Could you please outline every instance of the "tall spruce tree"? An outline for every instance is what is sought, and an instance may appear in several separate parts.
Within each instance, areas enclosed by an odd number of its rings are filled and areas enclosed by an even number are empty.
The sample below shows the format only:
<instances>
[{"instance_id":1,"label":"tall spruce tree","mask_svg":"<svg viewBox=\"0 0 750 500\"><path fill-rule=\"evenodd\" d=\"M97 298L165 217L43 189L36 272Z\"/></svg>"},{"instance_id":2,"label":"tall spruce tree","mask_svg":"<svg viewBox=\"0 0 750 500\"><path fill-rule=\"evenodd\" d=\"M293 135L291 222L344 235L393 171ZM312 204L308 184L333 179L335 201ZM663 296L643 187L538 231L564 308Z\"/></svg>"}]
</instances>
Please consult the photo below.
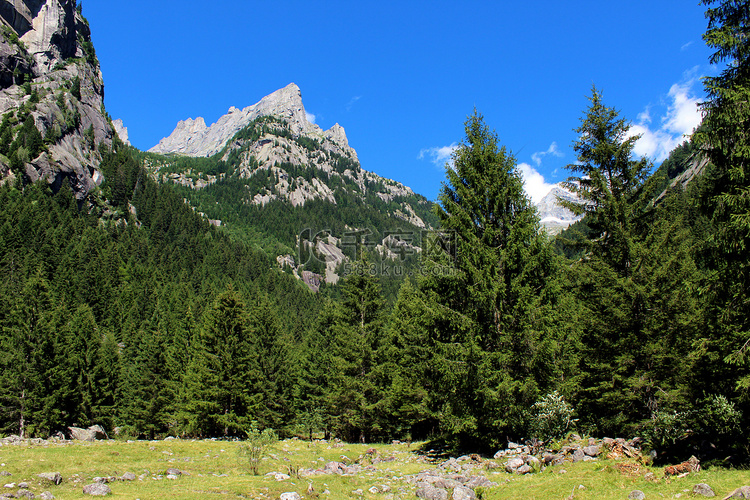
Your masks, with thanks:
<instances>
[{"instance_id":1,"label":"tall spruce tree","mask_svg":"<svg viewBox=\"0 0 750 500\"><path fill-rule=\"evenodd\" d=\"M453 167L446 169L447 179L440 192L437 212L443 232L451 241L442 257L456 273L435 274L419 285L421 289L447 311L441 312L442 325L433 332L443 359L447 361L442 374L444 387L456 388L445 395L441 426L456 446L496 446L509 436L522 437L525 431L524 412L543 391L552 390L562 377L555 370L556 342L562 328L554 307L559 298L555 285L559 270L545 234L541 231L536 211L525 192L514 156L498 143L496 135L484 124L482 116L475 111L465 123L466 139L453 154Z\"/></svg>"},{"instance_id":2,"label":"tall spruce tree","mask_svg":"<svg viewBox=\"0 0 750 500\"><path fill-rule=\"evenodd\" d=\"M580 201L564 203L578 214L584 214L591 231L584 255L574 266L573 284L584 310L581 320L583 350L581 355L582 389L578 397L581 417L585 424L602 432L620 434L633 432L656 412L684 410L689 398L687 375L691 365L687 362L700 314L689 286L696 278L696 266L692 259L689 233L680 210L674 208L674 200L666 201L658 211L651 203L661 182L653 177L647 180L651 165L647 158L634 158L633 149L638 136L629 134L630 126L615 109L604 105L601 93L594 87L590 105L576 130L579 138L574 145L579 161L567 167L580 175L567 179L567 187L578 195ZM688 315L683 308L687 303L696 306Z\"/></svg>"}]
</instances>

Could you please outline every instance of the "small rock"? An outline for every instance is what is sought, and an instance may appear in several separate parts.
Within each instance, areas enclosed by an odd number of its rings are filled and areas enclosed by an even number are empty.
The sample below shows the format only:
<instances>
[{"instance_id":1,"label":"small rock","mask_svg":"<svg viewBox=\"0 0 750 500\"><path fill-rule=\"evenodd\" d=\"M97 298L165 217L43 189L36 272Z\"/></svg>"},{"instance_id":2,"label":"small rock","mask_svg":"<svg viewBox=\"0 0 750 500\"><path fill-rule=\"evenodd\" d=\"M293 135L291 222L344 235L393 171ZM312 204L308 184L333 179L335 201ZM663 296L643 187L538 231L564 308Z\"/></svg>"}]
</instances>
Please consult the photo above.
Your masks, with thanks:
<instances>
[{"instance_id":1,"label":"small rock","mask_svg":"<svg viewBox=\"0 0 750 500\"><path fill-rule=\"evenodd\" d=\"M692 490L693 494L698 495L709 497L714 497L715 493L709 485L705 483L699 483L694 486Z\"/></svg>"},{"instance_id":2,"label":"small rock","mask_svg":"<svg viewBox=\"0 0 750 500\"><path fill-rule=\"evenodd\" d=\"M280 500L301 500L301 499L300 495L296 492L285 492L280 495Z\"/></svg>"},{"instance_id":3,"label":"small rock","mask_svg":"<svg viewBox=\"0 0 750 500\"><path fill-rule=\"evenodd\" d=\"M11 489L16 488L16 483L8 483L3 486L6 488Z\"/></svg>"},{"instance_id":4,"label":"small rock","mask_svg":"<svg viewBox=\"0 0 750 500\"><path fill-rule=\"evenodd\" d=\"M179 476L172 474L167 474L166 477L167 479L172 480L177 480Z\"/></svg>"},{"instance_id":5,"label":"small rock","mask_svg":"<svg viewBox=\"0 0 750 500\"><path fill-rule=\"evenodd\" d=\"M134 473L130 472L126 472L121 476L120 480L125 481L132 481L136 479L136 475Z\"/></svg>"},{"instance_id":6,"label":"small rock","mask_svg":"<svg viewBox=\"0 0 750 500\"><path fill-rule=\"evenodd\" d=\"M83 487L83 494L95 496L104 496L108 495L112 493L111 488L107 485L103 483L92 483L94 484L87 485Z\"/></svg>"},{"instance_id":7,"label":"small rock","mask_svg":"<svg viewBox=\"0 0 750 500\"><path fill-rule=\"evenodd\" d=\"M352 494L356 496L362 496L364 495L364 491L361 489L357 489L353 491L352 490Z\"/></svg>"},{"instance_id":8,"label":"small rock","mask_svg":"<svg viewBox=\"0 0 750 500\"><path fill-rule=\"evenodd\" d=\"M178 470L180 469L172 468L168 468L166 471L167 474L175 475L177 476L182 475L182 471Z\"/></svg>"},{"instance_id":9,"label":"small rock","mask_svg":"<svg viewBox=\"0 0 750 500\"><path fill-rule=\"evenodd\" d=\"M290 479L290 476L286 474L282 473L275 473L274 475L274 479L277 481L282 481Z\"/></svg>"},{"instance_id":10,"label":"small rock","mask_svg":"<svg viewBox=\"0 0 750 500\"><path fill-rule=\"evenodd\" d=\"M40 498L42 500L53 500L55 499L54 495L50 492L49 491L45 491L41 493Z\"/></svg>"},{"instance_id":11,"label":"small rock","mask_svg":"<svg viewBox=\"0 0 750 500\"><path fill-rule=\"evenodd\" d=\"M521 447L522 446L518 444L513 442L509 442L507 448L513 450L514 450Z\"/></svg>"},{"instance_id":12,"label":"small rock","mask_svg":"<svg viewBox=\"0 0 750 500\"><path fill-rule=\"evenodd\" d=\"M23 489L27 489L29 488L29 484L26 482L20 482L18 485L19 488Z\"/></svg>"},{"instance_id":13,"label":"small rock","mask_svg":"<svg viewBox=\"0 0 750 500\"><path fill-rule=\"evenodd\" d=\"M585 456L584 451L580 449L576 449L572 454L572 458L573 462L579 462L584 460Z\"/></svg>"},{"instance_id":14,"label":"small rock","mask_svg":"<svg viewBox=\"0 0 750 500\"><path fill-rule=\"evenodd\" d=\"M367 490L372 494L376 494L380 493L379 487L373 486Z\"/></svg>"},{"instance_id":15,"label":"small rock","mask_svg":"<svg viewBox=\"0 0 750 500\"><path fill-rule=\"evenodd\" d=\"M44 479L57 485L61 484L62 480L62 475L58 472L46 472L44 473L37 474L37 477Z\"/></svg>"},{"instance_id":16,"label":"small rock","mask_svg":"<svg viewBox=\"0 0 750 500\"><path fill-rule=\"evenodd\" d=\"M34 499L35 497L34 493L26 489L19 489L16 493L16 498L25 498Z\"/></svg>"},{"instance_id":17,"label":"small rock","mask_svg":"<svg viewBox=\"0 0 750 500\"><path fill-rule=\"evenodd\" d=\"M638 490L633 490L628 496L628 500L645 500L645 495L642 491Z\"/></svg>"},{"instance_id":18,"label":"small rock","mask_svg":"<svg viewBox=\"0 0 750 500\"><path fill-rule=\"evenodd\" d=\"M745 486L738 488L724 498L724 500L729 500L727 499L733 498L750 499L750 486Z\"/></svg>"},{"instance_id":19,"label":"small rock","mask_svg":"<svg viewBox=\"0 0 750 500\"><path fill-rule=\"evenodd\" d=\"M475 500L476 496L475 492L471 489L463 486L458 486L453 490L452 499L455 500Z\"/></svg>"},{"instance_id":20,"label":"small rock","mask_svg":"<svg viewBox=\"0 0 750 500\"><path fill-rule=\"evenodd\" d=\"M579 491L580 490L586 490L586 487L584 485L580 484L578 486Z\"/></svg>"},{"instance_id":21,"label":"small rock","mask_svg":"<svg viewBox=\"0 0 750 500\"><path fill-rule=\"evenodd\" d=\"M7 471L0 471L0 476L12 476L12 473L11 473Z\"/></svg>"}]
</instances>

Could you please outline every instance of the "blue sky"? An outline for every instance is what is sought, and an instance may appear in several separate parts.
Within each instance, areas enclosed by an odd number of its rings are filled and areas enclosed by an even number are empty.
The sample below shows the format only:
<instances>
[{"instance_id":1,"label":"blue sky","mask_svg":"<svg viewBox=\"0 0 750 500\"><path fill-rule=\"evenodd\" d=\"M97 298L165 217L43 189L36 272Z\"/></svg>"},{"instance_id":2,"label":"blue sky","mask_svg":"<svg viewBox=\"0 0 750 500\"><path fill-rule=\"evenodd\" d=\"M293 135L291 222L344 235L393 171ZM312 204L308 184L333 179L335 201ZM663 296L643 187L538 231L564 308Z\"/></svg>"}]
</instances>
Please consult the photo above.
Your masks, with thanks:
<instances>
[{"instance_id":1,"label":"blue sky","mask_svg":"<svg viewBox=\"0 0 750 500\"><path fill-rule=\"evenodd\" d=\"M475 106L503 144L516 155L532 198L541 198L548 186L567 177L565 165L576 161L571 146L593 84L602 91L607 105L616 107L643 137L637 150L659 162L699 121L696 105L704 96L700 77L717 73L708 63L709 53L701 37L706 27L704 8L695 0L569 1L506 2L502 1L367 1L351 2L331 1L163 0L87 1L83 3L105 80L105 104L112 118L122 118L134 145L146 150L171 133L179 120L201 116L211 125L232 106L243 108L293 81L300 86L305 107L323 129L341 123L364 168L399 181L434 200L444 179L444 165L451 148L463 139L463 123Z\"/></svg>"}]
</instances>

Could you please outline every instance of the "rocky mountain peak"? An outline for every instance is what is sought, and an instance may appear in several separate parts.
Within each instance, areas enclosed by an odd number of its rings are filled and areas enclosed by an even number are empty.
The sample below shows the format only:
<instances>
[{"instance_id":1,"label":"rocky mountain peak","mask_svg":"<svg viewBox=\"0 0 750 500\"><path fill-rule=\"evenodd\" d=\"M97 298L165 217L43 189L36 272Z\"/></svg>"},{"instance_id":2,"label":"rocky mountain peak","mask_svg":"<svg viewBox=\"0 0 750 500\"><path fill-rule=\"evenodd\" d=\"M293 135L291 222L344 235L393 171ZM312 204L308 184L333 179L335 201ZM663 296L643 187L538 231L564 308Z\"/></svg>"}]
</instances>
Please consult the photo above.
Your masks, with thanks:
<instances>
[{"instance_id":1,"label":"rocky mountain peak","mask_svg":"<svg viewBox=\"0 0 750 500\"><path fill-rule=\"evenodd\" d=\"M258 102L241 110L233 106L215 123L206 128L204 118L189 119L178 122L177 126L173 132L148 151L163 154L177 154L196 157L211 156L221 151L236 134L259 117L268 116L275 117L286 122L288 130L296 136L307 136L313 138L325 137L348 150L350 154L357 155L349 146L344 129L338 123L326 131L308 121L306 112L302 101L301 90L294 82L264 97Z\"/></svg>"},{"instance_id":2,"label":"rocky mountain peak","mask_svg":"<svg viewBox=\"0 0 750 500\"><path fill-rule=\"evenodd\" d=\"M551 234L556 234L582 218L576 215L571 211L560 204L560 200L576 201L575 195L563 188L562 184L556 184L545 197L536 204L542 226Z\"/></svg>"}]
</instances>

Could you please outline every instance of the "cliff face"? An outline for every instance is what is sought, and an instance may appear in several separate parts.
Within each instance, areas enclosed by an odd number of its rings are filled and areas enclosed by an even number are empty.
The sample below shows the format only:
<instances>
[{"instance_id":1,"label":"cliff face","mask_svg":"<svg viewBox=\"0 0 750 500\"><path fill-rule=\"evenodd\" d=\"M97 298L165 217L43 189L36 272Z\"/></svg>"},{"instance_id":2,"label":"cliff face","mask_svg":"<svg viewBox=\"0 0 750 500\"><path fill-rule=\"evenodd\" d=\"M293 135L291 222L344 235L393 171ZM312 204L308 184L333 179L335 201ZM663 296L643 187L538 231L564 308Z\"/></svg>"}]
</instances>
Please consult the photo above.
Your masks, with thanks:
<instances>
[{"instance_id":1,"label":"cliff face","mask_svg":"<svg viewBox=\"0 0 750 500\"><path fill-rule=\"evenodd\" d=\"M98 149L99 145L111 146L114 133L111 123L104 110L104 85L90 35L88 23L76 9L75 0L0 0L0 20L3 26L0 41L0 114L3 118L0 128L0 179L16 181L20 176L26 183L44 179L56 190L67 177L78 199L83 199L90 190L102 181L98 168L101 158Z\"/></svg>"}]
</instances>

